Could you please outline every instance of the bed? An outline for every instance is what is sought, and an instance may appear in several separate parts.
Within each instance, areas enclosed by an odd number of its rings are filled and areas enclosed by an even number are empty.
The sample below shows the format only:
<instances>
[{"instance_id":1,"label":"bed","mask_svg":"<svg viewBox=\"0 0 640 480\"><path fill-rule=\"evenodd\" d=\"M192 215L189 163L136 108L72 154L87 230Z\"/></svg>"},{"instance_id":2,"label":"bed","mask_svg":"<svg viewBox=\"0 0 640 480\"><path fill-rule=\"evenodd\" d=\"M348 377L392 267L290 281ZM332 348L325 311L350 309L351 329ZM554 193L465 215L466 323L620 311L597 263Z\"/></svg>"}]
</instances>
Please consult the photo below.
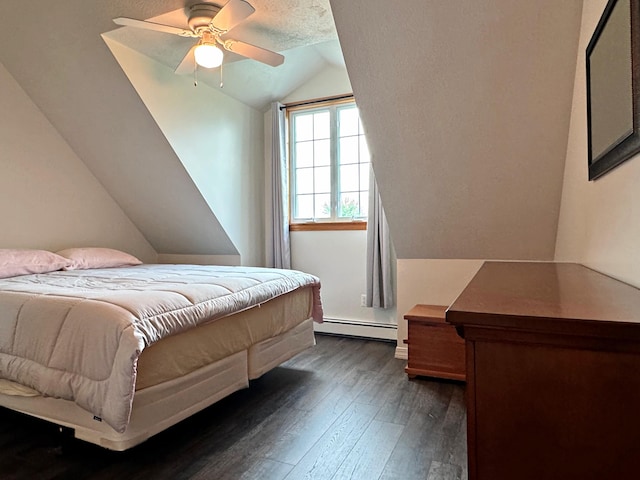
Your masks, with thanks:
<instances>
[{"instance_id":1,"label":"bed","mask_svg":"<svg viewBox=\"0 0 640 480\"><path fill-rule=\"evenodd\" d=\"M299 271L261 268L184 265L150 265L132 261L129 265L102 268L68 265L59 270L13 275L0 279L0 405L73 429L75 437L114 450L125 450L240 389L248 387L249 382L314 344L313 321L322 321L319 279Z\"/></svg>"}]
</instances>

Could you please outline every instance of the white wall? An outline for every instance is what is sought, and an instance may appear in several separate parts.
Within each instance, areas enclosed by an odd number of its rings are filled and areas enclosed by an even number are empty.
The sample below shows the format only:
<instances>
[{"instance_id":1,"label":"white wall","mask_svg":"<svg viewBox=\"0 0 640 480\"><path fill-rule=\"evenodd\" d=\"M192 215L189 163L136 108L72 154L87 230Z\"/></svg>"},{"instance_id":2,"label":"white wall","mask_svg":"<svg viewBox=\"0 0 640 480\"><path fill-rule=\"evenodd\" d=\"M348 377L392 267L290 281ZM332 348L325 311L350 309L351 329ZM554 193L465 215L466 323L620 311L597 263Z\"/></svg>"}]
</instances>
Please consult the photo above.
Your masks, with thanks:
<instances>
[{"instance_id":1,"label":"white wall","mask_svg":"<svg viewBox=\"0 0 640 480\"><path fill-rule=\"evenodd\" d=\"M361 295L366 291L366 231L293 231L291 235L291 248L292 268L308 272L318 276L322 282L322 296L325 318L357 324L358 327L325 324L320 330L376 336L376 331L362 325L374 323L389 326L395 324L396 308L383 310L364 307L360 306ZM351 93L351 87L347 73L344 68L328 66L309 81L282 99L282 103L291 103ZM270 194L271 171L270 162L271 140L271 113L266 113L265 118L266 191ZM267 207L267 226L271 221L270 212ZM385 338L389 331L381 334ZM392 337L397 336L392 331Z\"/></svg>"},{"instance_id":2,"label":"white wall","mask_svg":"<svg viewBox=\"0 0 640 480\"><path fill-rule=\"evenodd\" d=\"M365 275L366 271L366 231L291 231L292 267L318 276L322 283L321 291L325 318L361 322L377 322L385 324L395 323L395 309L375 309L360 306L361 295L366 291Z\"/></svg>"},{"instance_id":3,"label":"white wall","mask_svg":"<svg viewBox=\"0 0 640 480\"><path fill-rule=\"evenodd\" d=\"M365 292L366 254L366 230L346 231L291 232L291 258L292 268L305 271L318 276L322 282L322 299L325 317L352 322L379 322L388 325L395 322L395 309L379 310L360 306L360 295ZM317 75L281 100L284 104L352 93L346 69L328 65ZM265 126L265 187L267 200L265 207L267 252L271 251L272 244L269 233L272 221L270 201L271 197L271 112L264 114ZM267 262L273 261L272 254L267 253Z\"/></svg>"},{"instance_id":4,"label":"white wall","mask_svg":"<svg viewBox=\"0 0 640 480\"><path fill-rule=\"evenodd\" d=\"M351 93L351 85L345 68L327 66L319 73L310 80L289 94L285 98L278 100L282 103L290 103ZM265 177L264 181L265 195L265 207L264 211L265 225L266 265L273 266L273 240L271 232L271 227L273 220L271 208L272 188L272 172L271 159L272 137L272 114L269 109L264 115L264 139Z\"/></svg>"},{"instance_id":5,"label":"white wall","mask_svg":"<svg viewBox=\"0 0 640 480\"><path fill-rule=\"evenodd\" d=\"M584 4L574 87L572 111L564 179L563 191L555 257L556 261L570 261L582 263L589 267L636 286L640 287L640 160L637 156L627 161L595 181L588 181L587 156L585 50L606 4L606 0L586 0Z\"/></svg>"},{"instance_id":6,"label":"white wall","mask_svg":"<svg viewBox=\"0 0 640 480\"><path fill-rule=\"evenodd\" d=\"M264 265L263 187L264 169L262 153L264 134L262 113L227 96L201 82L194 88L192 76L178 76L169 68L133 50L107 38L107 43L204 198L238 251L243 265ZM201 71L200 75L213 74Z\"/></svg>"},{"instance_id":7,"label":"white wall","mask_svg":"<svg viewBox=\"0 0 640 480\"><path fill-rule=\"evenodd\" d=\"M2 225L0 232L0 248L35 248L55 250L76 246L103 246L124 250L147 262L156 262L156 252L97 180L3 66L0 63L0 217Z\"/></svg>"},{"instance_id":8,"label":"white wall","mask_svg":"<svg viewBox=\"0 0 640 480\"><path fill-rule=\"evenodd\" d=\"M309 100L352 93L352 89L346 68L334 66L328 66L315 76L309 81L300 86L294 91L288 94L285 98L280 101L283 103L292 103Z\"/></svg>"}]
</instances>

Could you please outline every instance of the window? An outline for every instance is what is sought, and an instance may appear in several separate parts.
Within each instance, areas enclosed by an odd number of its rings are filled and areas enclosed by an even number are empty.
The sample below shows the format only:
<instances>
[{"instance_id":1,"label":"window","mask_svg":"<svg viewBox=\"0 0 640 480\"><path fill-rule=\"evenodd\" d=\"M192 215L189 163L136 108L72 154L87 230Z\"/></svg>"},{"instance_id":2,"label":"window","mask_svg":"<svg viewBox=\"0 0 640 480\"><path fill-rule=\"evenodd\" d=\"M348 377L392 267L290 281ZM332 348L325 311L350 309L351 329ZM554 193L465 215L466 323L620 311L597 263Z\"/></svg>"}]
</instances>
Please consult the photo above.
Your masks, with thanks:
<instances>
[{"instance_id":1,"label":"window","mask_svg":"<svg viewBox=\"0 0 640 480\"><path fill-rule=\"evenodd\" d=\"M368 209L368 196L370 157L357 106L352 100L348 102L331 102L304 108L297 107L288 110L289 128L291 191L291 198L290 202L292 223L318 222L343 222L366 220Z\"/></svg>"}]
</instances>

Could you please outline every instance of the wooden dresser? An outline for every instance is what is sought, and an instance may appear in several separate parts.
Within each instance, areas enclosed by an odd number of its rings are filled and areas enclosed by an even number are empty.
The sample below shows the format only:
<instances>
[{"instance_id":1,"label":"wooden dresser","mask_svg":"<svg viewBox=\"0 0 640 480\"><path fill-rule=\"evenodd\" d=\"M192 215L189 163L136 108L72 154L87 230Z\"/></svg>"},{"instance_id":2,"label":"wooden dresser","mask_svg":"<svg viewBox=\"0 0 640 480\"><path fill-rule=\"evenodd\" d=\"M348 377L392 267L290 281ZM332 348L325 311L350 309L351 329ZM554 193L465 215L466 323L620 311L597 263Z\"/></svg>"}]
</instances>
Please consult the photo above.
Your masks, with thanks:
<instances>
[{"instance_id":1,"label":"wooden dresser","mask_svg":"<svg viewBox=\"0 0 640 480\"><path fill-rule=\"evenodd\" d=\"M447 312L446 318L466 340L469 478L475 480L594 480L640 478L640 290L577 264L486 262Z\"/></svg>"}]
</instances>

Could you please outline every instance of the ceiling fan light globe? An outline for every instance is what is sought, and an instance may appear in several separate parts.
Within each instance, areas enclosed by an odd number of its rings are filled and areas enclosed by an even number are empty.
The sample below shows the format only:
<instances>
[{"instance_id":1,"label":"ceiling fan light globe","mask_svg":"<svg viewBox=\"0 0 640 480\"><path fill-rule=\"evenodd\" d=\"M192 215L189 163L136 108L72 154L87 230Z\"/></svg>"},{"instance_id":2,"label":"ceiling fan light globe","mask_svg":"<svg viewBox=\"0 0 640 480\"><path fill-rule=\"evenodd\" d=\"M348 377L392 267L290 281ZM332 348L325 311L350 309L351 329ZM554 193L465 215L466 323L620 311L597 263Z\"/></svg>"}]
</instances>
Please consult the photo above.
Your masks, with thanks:
<instances>
[{"instance_id":1,"label":"ceiling fan light globe","mask_svg":"<svg viewBox=\"0 0 640 480\"><path fill-rule=\"evenodd\" d=\"M215 68L221 65L223 60L223 51L216 46L209 44L204 44L196 46L194 53L196 63L203 68Z\"/></svg>"}]
</instances>

